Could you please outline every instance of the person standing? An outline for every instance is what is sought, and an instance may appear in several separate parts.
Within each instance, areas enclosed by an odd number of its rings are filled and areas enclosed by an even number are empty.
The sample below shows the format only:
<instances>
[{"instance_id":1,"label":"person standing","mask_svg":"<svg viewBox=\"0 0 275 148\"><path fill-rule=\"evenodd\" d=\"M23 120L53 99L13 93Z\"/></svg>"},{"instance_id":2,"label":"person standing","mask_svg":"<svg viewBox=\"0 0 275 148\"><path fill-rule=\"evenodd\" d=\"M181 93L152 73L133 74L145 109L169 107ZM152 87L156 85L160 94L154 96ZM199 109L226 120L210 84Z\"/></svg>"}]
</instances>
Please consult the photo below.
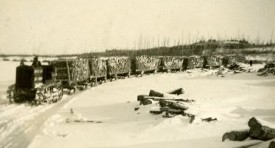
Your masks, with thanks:
<instances>
[{"instance_id":1,"label":"person standing","mask_svg":"<svg viewBox=\"0 0 275 148\"><path fill-rule=\"evenodd\" d=\"M33 60L32 66L35 67L40 67L41 66L41 62L38 60L38 56L35 56Z\"/></svg>"},{"instance_id":2,"label":"person standing","mask_svg":"<svg viewBox=\"0 0 275 148\"><path fill-rule=\"evenodd\" d=\"M250 68L253 64L253 61L251 60L249 62L250 64Z\"/></svg>"}]
</instances>

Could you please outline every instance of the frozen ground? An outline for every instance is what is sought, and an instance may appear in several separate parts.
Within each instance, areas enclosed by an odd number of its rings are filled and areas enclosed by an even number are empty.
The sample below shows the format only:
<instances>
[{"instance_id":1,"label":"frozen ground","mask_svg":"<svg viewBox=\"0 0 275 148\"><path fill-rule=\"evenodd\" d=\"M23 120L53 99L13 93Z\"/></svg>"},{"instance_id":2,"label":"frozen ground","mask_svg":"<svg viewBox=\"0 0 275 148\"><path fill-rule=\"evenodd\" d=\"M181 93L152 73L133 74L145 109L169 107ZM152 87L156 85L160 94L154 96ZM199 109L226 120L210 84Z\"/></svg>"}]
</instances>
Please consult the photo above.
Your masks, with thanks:
<instances>
[{"instance_id":1,"label":"frozen ground","mask_svg":"<svg viewBox=\"0 0 275 148\"><path fill-rule=\"evenodd\" d=\"M92 88L74 96L66 97L56 104L33 107L25 104L9 104L5 97L5 90L9 85L14 83L15 75L15 68L19 62L0 62L1 69L5 69L0 75L0 87L2 95L0 106L0 147L28 147L32 148L41 147L145 147L151 148L156 147L235 147L256 144L255 146L266 147L266 143L257 144L261 141L252 140L248 140L244 142L221 142L222 133L232 130L247 128L247 122L250 117L256 116L275 124L275 76L259 77L254 73L247 73L232 75L229 73L223 77L219 77L212 75L216 70L202 72L201 70L191 70L187 72L171 74L166 73L146 76L139 78L133 77L128 79L105 83L99 86ZM141 107L137 112L133 109L139 104L136 100L137 95L142 94L148 94L150 89L154 89L162 91L168 91L180 87L184 88L185 94L180 97L184 98L195 99L197 102L191 105L189 112L197 115L196 121L190 125L188 117L178 116L168 119L161 116L163 115L150 115L149 110L157 105L155 104ZM219 118L217 122L208 123L198 121L204 117L214 117ZM86 121L90 120L95 121L92 123L82 122L78 123L66 122L72 119L80 119ZM255 65L251 69L252 72L264 65Z\"/></svg>"},{"instance_id":2,"label":"frozen ground","mask_svg":"<svg viewBox=\"0 0 275 148\"><path fill-rule=\"evenodd\" d=\"M140 78L133 78L107 83L91 89L77 96L46 121L39 133L29 147L31 148L42 147L128 147L135 148L141 147L156 148L168 147L236 147L252 145L255 147L266 147L266 143L262 143L256 140L247 140L243 142L221 142L222 135L228 131L248 128L247 121L253 116L261 118L275 124L275 76L263 77L259 77L254 73L248 73L236 75L226 75L225 77L209 76L214 71L202 72L198 70L192 70L188 73L162 74L151 75ZM139 104L136 100L137 95L142 94L148 94L150 89L165 91L181 87L187 92L180 97L197 100L190 107L189 112L197 115L193 124L189 124L189 119L180 115L173 118L163 118L162 115L153 115L149 113L150 108L157 106L156 104L145 106L136 111L133 109ZM218 122L201 122L199 118L214 117L218 119ZM92 122L67 122L74 119L79 119L85 121L94 121Z\"/></svg>"}]
</instances>

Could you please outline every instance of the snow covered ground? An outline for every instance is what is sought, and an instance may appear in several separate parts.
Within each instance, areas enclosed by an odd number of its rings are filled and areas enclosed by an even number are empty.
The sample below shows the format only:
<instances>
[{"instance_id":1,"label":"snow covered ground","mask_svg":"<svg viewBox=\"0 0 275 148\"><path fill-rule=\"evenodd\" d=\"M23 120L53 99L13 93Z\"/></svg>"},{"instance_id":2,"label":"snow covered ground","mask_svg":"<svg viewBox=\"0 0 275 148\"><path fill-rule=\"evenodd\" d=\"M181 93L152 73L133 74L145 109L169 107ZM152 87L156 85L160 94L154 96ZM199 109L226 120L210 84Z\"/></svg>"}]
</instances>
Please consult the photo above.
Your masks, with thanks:
<instances>
[{"instance_id":1,"label":"snow covered ground","mask_svg":"<svg viewBox=\"0 0 275 148\"><path fill-rule=\"evenodd\" d=\"M203 71L196 69L178 73L161 73L137 78L133 77L123 80L105 83L96 87L91 88L81 93L68 97L66 97L56 104L38 106L34 107L26 104L9 104L5 96L5 91L9 85L14 84L15 76L15 68L20 63L14 62L0 61L0 67L2 70L0 74L0 91L1 95L0 108L0 147L28 147L32 148L43 147L130 147L134 148L139 147L213 147L234 147L257 144L261 141L254 140L247 140L243 142L221 142L223 133L233 130L248 128L247 122L250 117L255 116L275 124L275 76L260 77L253 73L245 73L234 75L228 73L223 77L214 75L218 70ZM173 118L163 118L162 115L153 115L149 113L150 109L157 106L156 104L145 106L141 106L139 110L135 111L134 108L140 104L136 100L137 95L142 94L148 94L150 89L153 89L166 92L179 87L184 88L185 94L179 97L197 100L196 102L190 105L188 112L196 114L196 119L193 124L189 124L189 118L182 116L177 116ZM199 118L212 117L219 119L213 122L201 122ZM241 65L253 72L264 65L256 65L249 67L246 65ZM92 122L69 122L73 119L80 119L84 121L94 121ZM266 147L267 143L262 143L254 146Z\"/></svg>"},{"instance_id":2,"label":"snow covered ground","mask_svg":"<svg viewBox=\"0 0 275 148\"><path fill-rule=\"evenodd\" d=\"M128 79L111 82L92 88L75 97L67 104L55 114L46 121L39 133L29 147L31 148L42 147L130 147L132 148L145 147L151 148L156 147L160 148L165 147L236 147L256 144L253 147L265 147L266 143L261 143L257 140L247 140L243 142L239 142L221 141L223 134L228 131L248 128L247 121L253 116L259 117L265 120L275 124L275 76L260 77L253 73L246 73L234 75L229 74L224 77L218 77L212 74L215 70L204 72L197 70L191 70L188 72L150 75L139 78L133 77ZM136 100L138 94L148 94L150 89L153 89L165 92L180 87L184 88L185 94L180 97L196 100L196 103L191 104L188 112L196 115L195 123L189 124L189 118L180 115L172 118L163 118L162 115L154 115L149 113L150 108L156 107L156 104L141 106L139 110L135 111L134 108L140 104ZM212 122L202 122L200 119L206 117L213 117L218 119L218 121ZM69 122L73 119L78 119L92 122Z\"/></svg>"}]
</instances>

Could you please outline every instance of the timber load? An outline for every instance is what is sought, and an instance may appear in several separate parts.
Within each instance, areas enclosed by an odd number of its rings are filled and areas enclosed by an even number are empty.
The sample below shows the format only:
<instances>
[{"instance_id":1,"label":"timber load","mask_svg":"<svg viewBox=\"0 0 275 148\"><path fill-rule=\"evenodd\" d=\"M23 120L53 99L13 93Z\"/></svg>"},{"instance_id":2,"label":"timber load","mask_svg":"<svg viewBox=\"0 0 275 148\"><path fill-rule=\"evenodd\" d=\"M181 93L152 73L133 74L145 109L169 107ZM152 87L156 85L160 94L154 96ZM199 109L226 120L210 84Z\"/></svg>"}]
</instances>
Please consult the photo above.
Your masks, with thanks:
<instances>
[{"instance_id":1,"label":"timber load","mask_svg":"<svg viewBox=\"0 0 275 148\"><path fill-rule=\"evenodd\" d=\"M117 77L117 75L124 74L130 75L131 71L131 61L129 57L112 57L107 60L107 72L108 76L112 77L113 76Z\"/></svg>"},{"instance_id":2,"label":"timber load","mask_svg":"<svg viewBox=\"0 0 275 148\"><path fill-rule=\"evenodd\" d=\"M187 69L188 67L188 69L199 68L203 68L205 63L205 58L201 56L191 56L190 58L189 56L188 63Z\"/></svg>"},{"instance_id":3,"label":"timber load","mask_svg":"<svg viewBox=\"0 0 275 148\"><path fill-rule=\"evenodd\" d=\"M223 57L219 55L211 55L213 56L208 56L207 59L207 65L211 67L218 67L223 65Z\"/></svg>"},{"instance_id":4,"label":"timber load","mask_svg":"<svg viewBox=\"0 0 275 148\"><path fill-rule=\"evenodd\" d=\"M90 59L89 60L90 76L90 78L98 78L102 77L106 78L107 76L107 69L106 60L102 58L92 58Z\"/></svg>"},{"instance_id":5,"label":"timber load","mask_svg":"<svg viewBox=\"0 0 275 148\"><path fill-rule=\"evenodd\" d=\"M78 58L77 59L59 60L53 62L53 65L55 69L55 77L56 81L58 81L62 82L62 84L72 85L77 83L87 81L89 78L90 72L89 67L89 63L88 59Z\"/></svg>"},{"instance_id":6,"label":"timber load","mask_svg":"<svg viewBox=\"0 0 275 148\"><path fill-rule=\"evenodd\" d=\"M145 55L141 56L138 56L133 59L133 65L132 67L135 72L142 72L153 71L157 71L159 67L160 63L160 58L158 57L144 56Z\"/></svg>"},{"instance_id":7,"label":"timber load","mask_svg":"<svg viewBox=\"0 0 275 148\"><path fill-rule=\"evenodd\" d=\"M229 66L234 65L240 63L245 63L246 61L245 57L240 55L231 55L226 57L225 56L223 64L228 67Z\"/></svg>"},{"instance_id":8,"label":"timber load","mask_svg":"<svg viewBox=\"0 0 275 148\"><path fill-rule=\"evenodd\" d=\"M176 57L166 56L161 58L161 62L160 67L161 65L162 70L168 70L166 71L175 70L179 70L181 71L183 67L183 63L184 59L183 57Z\"/></svg>"}]
</instances>

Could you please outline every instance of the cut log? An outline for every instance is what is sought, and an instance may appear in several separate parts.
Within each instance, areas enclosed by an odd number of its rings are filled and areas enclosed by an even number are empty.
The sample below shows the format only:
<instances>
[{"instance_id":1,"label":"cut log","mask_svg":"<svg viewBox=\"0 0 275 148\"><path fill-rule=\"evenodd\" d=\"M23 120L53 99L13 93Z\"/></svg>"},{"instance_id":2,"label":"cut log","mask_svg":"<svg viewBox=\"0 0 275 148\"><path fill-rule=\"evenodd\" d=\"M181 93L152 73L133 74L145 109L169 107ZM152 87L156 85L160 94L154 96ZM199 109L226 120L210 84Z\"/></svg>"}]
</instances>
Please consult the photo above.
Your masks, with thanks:
<instances>
[{"instance_id":1,"label":"cut log","mask_svg":"<svg viewBox=\"0 0 275 148\"><path fill-rule=\"evenodd\" d=\"M149 95L150 96L160 97L164 97L164 94L160 92L154 90L150 90Z\"/></svg>"},{"instance_id":2,"label":"cut log","mask_svg":"<svg viewBox=\"0 0 275 148\"><path fill-rule=\"evenodd\" d=\"M173 90L167 93L172 94L176 94L177 95L184 94L184 92L183 88L180 88Z\"/></svg>"},{"instance_id":3,"label":"cut log","mask_svg":"<svg viewBox=\"0 0 275 148\"><path fill-rule=\"evenodd\" d=\"M275 138L275 129L271 128L266 125L263 125L263 123L259 121L259 120L254 117L249 120L248 125L250 128L250 137L261 140L270 140L274 138ZM267 122L266 124L268 124Z\"/></svg>"},{"instance_id":4,"label":"cut log","mask_svg":"<svg viewBox=\"0 0 275 148\"><path fill-rule=\"evenodd\" d=\"M217 118L207 117L209 118L203 118L202 121L210 122L213 121L217 121Z\"/></svg>"},{"instance_id":5,"label":"cut log","mask_svg":"<svg viewBox=\"0 0 275 148\"><path fill-rule=\"evenodd\" d=\"M150 96L146 95L138 95L137 97L137 101L141 101L149 99L151 99L155 101L166 100L177 101L181 101L185 102L188 100L180 99L175 99L163 97ZM188 101L190 101L189 99Z\"/></svg>"},{"instance_id":6,"label":"cut log","mask_svg":"<svg viewBox=\"0 0 275 148\"><path fill-rule=\"evenodd\" d=\"M245 130L241 131L233 131L225 133L222 138L222 141L226 141L224 140L229 139L231 141L242 141L249 137L249 130Z\"/></svg>"},{"instance_id":7,"label":"cut log","mask_svg":"<svg viewBox=\"0 0 275 148\"><path fill-rule=\"evenodd\" d=\"M275 148L275 141L271 141L268 148Z\"/></svg>"},{"instance_id":8,"label":"cut log","mask_svg":"<svg viewBox=\"0 0 275 148\"><path fill-rule=\"evenodd\" d=\"M139 102L141 103L139 104L144 105L148 105L153 103L153 100L149 99L147 99Z\"/></svg>"},{"instance_id":9,"label":"cut log","mask_svg":"<svg viewBox=\"0 0 275 148\"><path fill-rule=\"evenodd\" d=\"M138 95L137 97L137 101L143 101L147 99L152 99L147 96L149 95Z\"/></svg>"},{"instance_id":10,"label":"cut log","mask_svg":"<svg viewBox=\"0 0 275 148\"><path fill-rule=\"evenodd\" d=\"M173 101L164 100L160 100L159 103L161 107L165 107L166 106L172 109L186 110L189 108L182 103Z\"/></svg>"},{"instance_id":11,"label":"cut log","mask_svg":"<svg viewBox=\"0 0 275 148\"><path fill-rule=\"evenodd\" d=\"M158 110L160 111L154 110L150 110L150 113L155 114L161 114L163 111Z\"/></svg>"},{"instance_id":12,"label":"cut log","mask_svg":"<svg viewBox=\"0 0 275 148\"><path fill-rule=\"evenodd\" d=\"M161 107L160 110L163 111L173 114L180 114L184 113L184 111L180 109L174 109L167 107Z\"/></svg>"},{"instance_id":13,"label":"cut log","mask_svg":"<svg viewBox=\"0 0 275 148\"><path fill-rule=\"evenodd\" d=\"M170 118L176 116L174 115L170 115L169 112L164 112L166 113L162 116L165 118Z\"/></svg>"},{"instance_id":14,"label":"cut log","mask_svg":"<svg viewBox=\"0 0 275 148\"><path fill-rule=\"evenodd\" d=\"M192 124L195 119L195 115L190 115L190 119L189 123ZM186 114L185 113L185 115L186 115Z\"/></svg>"},{"instance_id":15,"label":"cut log","mask_svg":"<svg viewBox=\"0 0 275 148\"><path fill-rule=\"evenodd\" d=\"M172 108L183 110L187 110L188 108L188 107L181 103L172 102L170 105L171 109Z\"/></svg>"}]
</instances>

